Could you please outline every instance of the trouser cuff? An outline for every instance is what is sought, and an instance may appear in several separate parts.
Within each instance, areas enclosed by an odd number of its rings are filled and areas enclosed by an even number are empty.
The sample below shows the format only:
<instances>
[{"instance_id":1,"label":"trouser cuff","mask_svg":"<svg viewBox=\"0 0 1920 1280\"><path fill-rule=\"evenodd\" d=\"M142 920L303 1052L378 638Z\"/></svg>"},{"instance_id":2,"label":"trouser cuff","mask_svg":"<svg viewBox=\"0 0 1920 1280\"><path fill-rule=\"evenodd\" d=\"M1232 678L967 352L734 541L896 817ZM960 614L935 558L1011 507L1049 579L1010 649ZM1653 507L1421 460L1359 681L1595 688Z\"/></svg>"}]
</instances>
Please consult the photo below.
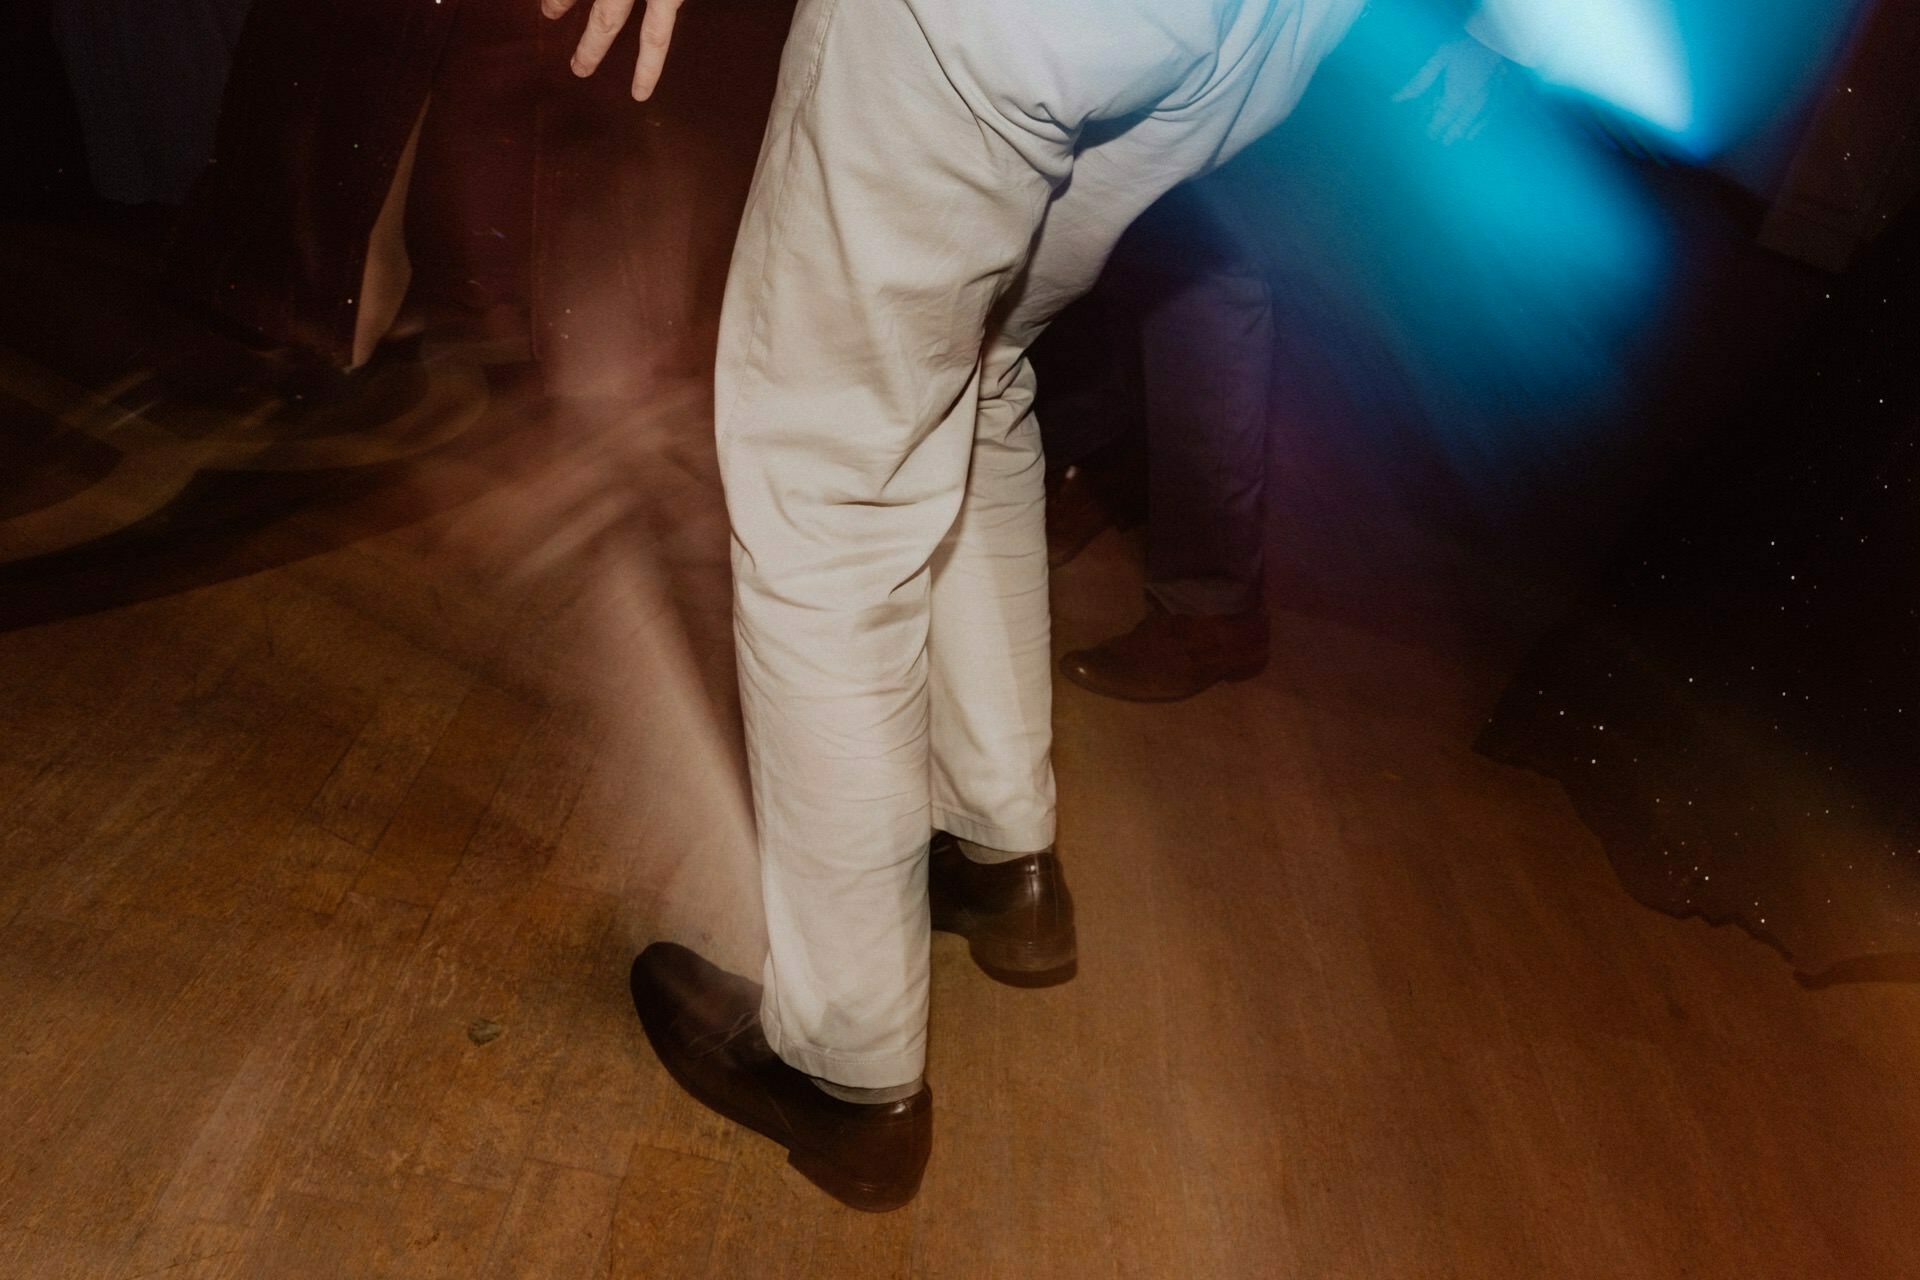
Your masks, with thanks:
<instances>
[{"instance_id":1,"label":"trouser cuff","mask_svg":"<svg viewBox=\"0 0 1920 1280\"><path fill-rule=\"evenodd\" d=\"M1055 839L1055 824L1051 814L1045 819L1023 824L1000 824L983 821L936 805L933 810L934 825L939 829L990 850L1007 853L1009 860L1050 849Z\"/></svg>"},{"instance_id":2,"label":"trouser cuff","mask_svg":"<svg viewBox=\"0 0 1920 1280\"><path fill-rule=\"evenodd\" d=\"M888 1089L919 1081L924 1075L926 1052L924 1030L901 1050L875 1053L850 1054L816 1045L781 1028L773 1011L763 1006L761 1016L763 1033L776 1055L789 1065L813 1077L851 1088L864 1089Z\"/></svg>"}]
</instances>

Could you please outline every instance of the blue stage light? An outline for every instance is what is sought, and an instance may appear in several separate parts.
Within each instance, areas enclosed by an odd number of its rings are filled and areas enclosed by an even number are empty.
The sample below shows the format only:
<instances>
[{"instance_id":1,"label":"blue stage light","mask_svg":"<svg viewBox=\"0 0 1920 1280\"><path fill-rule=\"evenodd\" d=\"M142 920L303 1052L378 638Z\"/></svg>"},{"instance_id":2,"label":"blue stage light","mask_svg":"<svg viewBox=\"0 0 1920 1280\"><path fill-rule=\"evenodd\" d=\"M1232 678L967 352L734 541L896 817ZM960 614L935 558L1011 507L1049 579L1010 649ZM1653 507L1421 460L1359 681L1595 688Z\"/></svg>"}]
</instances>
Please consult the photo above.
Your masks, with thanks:
<instances>
[{"instance_id":1,"label":"blue stage light","mask_svg":"<svg viewBox=\"0 0 1920 1280\"><path fill-rule=\"evenodd\" d=\"M1689 64L1674 0L1485 0L1477 26L1548 83L1581 92L1666 133L1681 136L1695 123L1695 104Z\"/></svg>"}]
</instances>

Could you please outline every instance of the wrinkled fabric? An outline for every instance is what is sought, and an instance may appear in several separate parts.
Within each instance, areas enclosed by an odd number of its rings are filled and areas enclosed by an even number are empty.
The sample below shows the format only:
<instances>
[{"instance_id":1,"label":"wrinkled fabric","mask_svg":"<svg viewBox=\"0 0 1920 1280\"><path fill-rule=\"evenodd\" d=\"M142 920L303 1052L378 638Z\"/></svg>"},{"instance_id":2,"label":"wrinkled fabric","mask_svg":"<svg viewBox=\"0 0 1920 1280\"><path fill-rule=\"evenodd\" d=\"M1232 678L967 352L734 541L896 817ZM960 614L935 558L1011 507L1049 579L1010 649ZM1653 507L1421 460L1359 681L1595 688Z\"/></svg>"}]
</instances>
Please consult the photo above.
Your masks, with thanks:
<instances>
[{"instance_id":1,"label":"wrinkled fabric","mask_svg":"<svg viewBox=\"0 0 1920 1280\"><path fill-rule=\"evenodd\" d=\"M807 1073L859 1088L912 1081L924 1068L929 966L925 855L934 826L999 850L1044 849L1054 836L1043 470L1026 349L1060 307L1088 289L1125 226L1167 189L1220 163L1284 116L1358 9L1358 0L1129 0L806 0L797 15L728 285L716 382L718 447L734 534L736 637L770 939L763 1022L776 1052Z\"/></svg>"}]
</instances>

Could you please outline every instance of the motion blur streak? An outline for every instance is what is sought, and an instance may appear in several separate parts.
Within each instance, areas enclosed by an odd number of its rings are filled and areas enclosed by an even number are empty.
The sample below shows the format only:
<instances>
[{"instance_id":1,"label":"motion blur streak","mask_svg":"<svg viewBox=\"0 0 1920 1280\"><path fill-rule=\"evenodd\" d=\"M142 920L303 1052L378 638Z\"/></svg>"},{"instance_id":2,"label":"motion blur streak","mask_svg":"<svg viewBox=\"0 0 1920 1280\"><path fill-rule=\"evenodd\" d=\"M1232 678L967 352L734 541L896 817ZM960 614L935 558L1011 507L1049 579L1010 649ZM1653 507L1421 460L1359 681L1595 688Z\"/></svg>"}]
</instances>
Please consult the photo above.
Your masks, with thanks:
<instances>
[{"instance_id":1,"label":"motion blur streak","mask_svg":"<svg viewBox=\"0 0 1920 1280\"><path fill-rule=\"evenodd\" d=\"M1721 0L1494 0L1474 29L1504 33L1537 71L1511 67L1494 78L1470 127L1435 125L1475 95L1454 85L1394 101L1439 48L1456 36L1421 6L1376 4L1313 85L1297 113L1242 166L1253 185L1279 286L1283 420L1329 411L1342 429L1393 441L1383 458L1420 454L1441 465L1487 514L1514 500L1544 474L1568 474L1630 444L1631 400L1679 340L1672 327L1687 305L1681 209L1632 152L1646 145L1671 163L1708 164L1764 196L1791 155L1791 128L1848 32L1854 4L1796 0L1758 7Z\"/></svg>"},{"instance_id":2,"label":"motion blur streak","mask_svg":"<svg viewBox=\"0 0 1920 1280\"><path fill-rule=\"evenodd\" d=\"M565 400L528 419L525 432L536 441L482 497L450 517L434 555L443 572L502 602L507 621L492 665L505 679L565 713L592 746L593 766L567 826L572 855L624 903L623 942L635 947L663 936L698 946L738 971L756 973L764 946L756 856L733 691L725 564L727 535L709 439L711 412L703 383L663 387L644 408L625 399Z\"/></svg>"},{"instance_id":3,"label":"motion blur streak","mask_svg":"<svg viewBox=\"0 0 1920 1280\"><path fill-rule=\"evenodd\" d=\"M1307 95L1295 117L1248 158L1243 180L1254 185L1278 285L1282 422L1315 412L1333 416L1341 432L1394 441L1381 456L1398 465L1409 451L1429 455L1483 501L1600 435L1646 357L1656 350L1671 261L1670 232L1631 164L1521 73L1498 77L1479 129L1449 146L1432 136L1433 95L1398 104L1391 100L1447 36L1443 31L1382 8L1362 22Z\"/></svg>"}]
</instances>

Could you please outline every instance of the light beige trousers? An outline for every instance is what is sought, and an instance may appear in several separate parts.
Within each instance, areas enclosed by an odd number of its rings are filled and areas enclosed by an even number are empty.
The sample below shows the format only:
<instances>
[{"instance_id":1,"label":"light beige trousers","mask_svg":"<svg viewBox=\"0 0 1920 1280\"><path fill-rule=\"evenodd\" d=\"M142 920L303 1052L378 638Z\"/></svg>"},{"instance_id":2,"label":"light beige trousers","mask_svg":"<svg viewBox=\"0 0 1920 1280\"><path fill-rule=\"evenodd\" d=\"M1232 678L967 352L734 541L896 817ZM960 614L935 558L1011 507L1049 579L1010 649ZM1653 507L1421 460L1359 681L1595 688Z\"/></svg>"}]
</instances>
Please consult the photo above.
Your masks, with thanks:
<instances>
[{"instance_id":1,"label":"light beige trousers","mask_svg":"<svg viewBox=\"0 0 1920 1280\"><path fill-rule=\"evenodd\" d=\"M733 533L737 648L769 934L762 1024L777 1053L800 1070L853 1087L887 1087L916 1079L924 1069L929 980L927 845L934 826L1002 851L1042 850L1054 840L1054 788L1049 759L1051 678L1041 455L1026 348L1061 307L1089 288L1123 229L1167 188L1215 165L1281 120L1361 3L1357 0L801 0L727 286L716 387L718 445Z\"/></svg>"}]
</instances>

